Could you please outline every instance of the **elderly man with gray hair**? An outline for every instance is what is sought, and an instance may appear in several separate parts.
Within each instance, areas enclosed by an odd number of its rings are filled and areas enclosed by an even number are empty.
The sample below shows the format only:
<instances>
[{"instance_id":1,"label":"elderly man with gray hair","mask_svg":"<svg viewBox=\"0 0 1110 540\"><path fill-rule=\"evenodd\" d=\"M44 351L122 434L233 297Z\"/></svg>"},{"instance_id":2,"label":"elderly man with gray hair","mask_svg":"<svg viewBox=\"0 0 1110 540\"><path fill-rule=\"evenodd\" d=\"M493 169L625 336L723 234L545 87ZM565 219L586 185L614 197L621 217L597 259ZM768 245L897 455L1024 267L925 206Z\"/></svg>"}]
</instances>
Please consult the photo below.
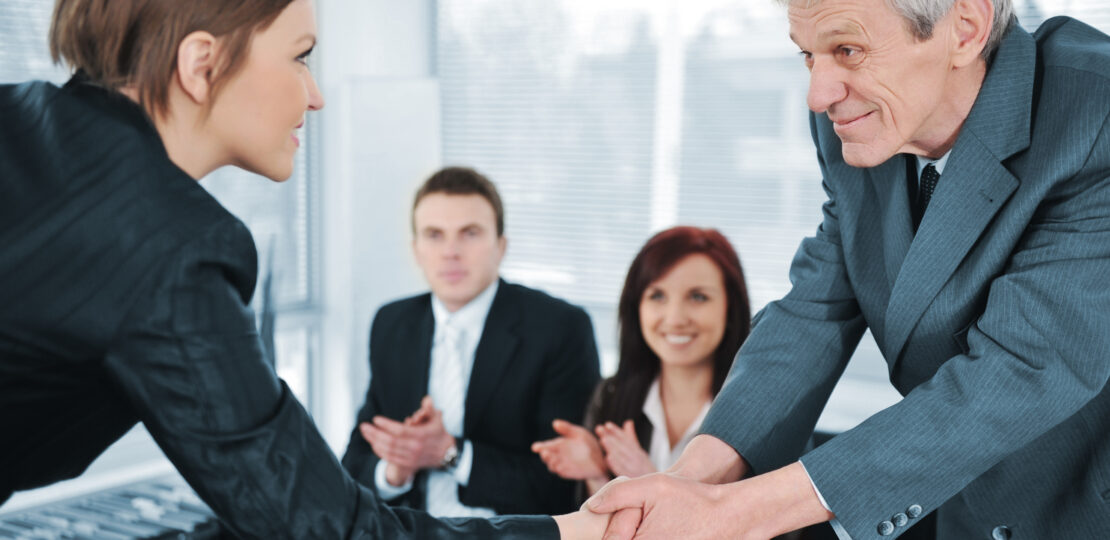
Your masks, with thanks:
<instances>
[{"instance_id":1,"label":"elderly man with gray hair","mask_svg":"<svg viewBox=\"0 0 1110 540\"><path fill-rule=\"evenodd\" d=\"M1065 16L1051 19L1031 35L1016 23L1009 0L786 0L791 35L811 73L807 104L827 198L816 234L802 242L790 271L792 291L757 314L753 329L699 434L670 472L610 483L587 504L596 513L618 512L608 525L611 538L766 538L829 520L840 539L881 539L898 537L934 512L938 539L1110 538L1110 286L1110 37ZM889 380L905 398L803 456L804 448L831 391L865 330L871 331L887 363Z\"/></svg>"}]
</instances>

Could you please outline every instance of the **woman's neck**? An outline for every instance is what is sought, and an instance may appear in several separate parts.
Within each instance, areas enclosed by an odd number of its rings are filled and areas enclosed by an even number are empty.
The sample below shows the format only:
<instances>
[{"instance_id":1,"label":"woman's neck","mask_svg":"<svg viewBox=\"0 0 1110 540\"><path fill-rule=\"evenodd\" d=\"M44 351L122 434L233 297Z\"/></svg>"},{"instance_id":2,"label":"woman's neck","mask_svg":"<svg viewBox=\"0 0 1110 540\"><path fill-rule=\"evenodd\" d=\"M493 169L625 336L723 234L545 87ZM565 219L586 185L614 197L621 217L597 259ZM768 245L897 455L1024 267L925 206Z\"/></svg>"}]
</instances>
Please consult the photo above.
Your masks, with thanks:
<instances>
[{"instance_id":1,"label":"woman's neck","mask_svg":"<svg viewBox=\"0 0 1110 540\"><path fill-rule=\"evenodd\" d=\"M190 101L185 100L175 88L171 88L168 107L162 113L147 111L169 157L174 164L195 180L199 180L213 171L223 165L212 144L212 137L204 131L203 113L200 107ZM119 89L121 93L137 103L141 104L137 90L129 87Z\"/></svg>"},{"instance_id":2,"label":"woman's neck","mask_svg":"<svg viewBox=\"0 0 1110 540\"><path fill-rule=\"evenodd\" d=\"M703 403L712 400L712 391L713 373L712 364L707 361L690 366L661 365L660 373L660 391L665 403L670 402L675 404L682 403Z\"/></svg>"},{"instance_id":3,"label":"woman's neck","mask_svg":"<svg viewBox=\"0 0 1110 540\"><path fill-rule=\"evenodd\" d=\"M703 362L693 366L674 366L662 365L660 373L660 399L663 408L669 445L673 449L682 438L701 412L706 403L712 400L713 371L711 362Z\"/></svg>"}]
</instances>

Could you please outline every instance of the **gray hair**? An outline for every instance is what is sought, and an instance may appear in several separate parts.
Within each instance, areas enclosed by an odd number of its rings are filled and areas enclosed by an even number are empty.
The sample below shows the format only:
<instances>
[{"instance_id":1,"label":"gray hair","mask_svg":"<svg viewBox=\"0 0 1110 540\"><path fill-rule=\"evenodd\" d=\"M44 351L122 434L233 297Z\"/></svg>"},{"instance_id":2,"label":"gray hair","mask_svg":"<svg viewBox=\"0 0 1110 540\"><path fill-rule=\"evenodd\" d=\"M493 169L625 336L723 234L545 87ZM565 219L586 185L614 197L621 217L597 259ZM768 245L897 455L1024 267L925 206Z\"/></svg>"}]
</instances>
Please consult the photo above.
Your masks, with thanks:
<instances>
[{"instance_id":1,"label":"gray hair","mask_svg":"<svg viewBox=\"0 0 1110 540\"><path fill-rule=\"evenodd\" d=\"M915 38L921 41L931 39L936 23L947 14L957 0L885 0L892 8L902 16ZM991 0L994 9L992 30L980 56L987 61L998 47L1005 33L1016 20L1011 0ZM818 4L822 0L774 0L785 7L796 3L808 7Z\"/></svg>"}]
</instances>

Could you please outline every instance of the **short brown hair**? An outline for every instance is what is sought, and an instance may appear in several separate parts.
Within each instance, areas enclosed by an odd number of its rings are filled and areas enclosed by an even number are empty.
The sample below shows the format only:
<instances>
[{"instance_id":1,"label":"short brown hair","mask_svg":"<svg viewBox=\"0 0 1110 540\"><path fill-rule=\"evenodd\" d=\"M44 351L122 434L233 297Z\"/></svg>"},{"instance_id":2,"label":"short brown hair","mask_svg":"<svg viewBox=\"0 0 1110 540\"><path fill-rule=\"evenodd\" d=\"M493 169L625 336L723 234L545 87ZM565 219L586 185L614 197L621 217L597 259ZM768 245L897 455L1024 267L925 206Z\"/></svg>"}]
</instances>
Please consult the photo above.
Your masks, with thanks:
<instances>
[{"instance_id":1,"label":"short brown hair","mask_svg":"<svg viewBox=\"0 0 1110 540\"><path fill-rule=\"evenodd\" d=\"M114 90L133 85L138 90L140 102L149 114L164 114L168 105L169 91L176 68L178 47L186 36L196 31L205 31L222 40L221 64L211 80L212 95L216 96L222 86L242 65L254 33L269 26L293 0L56 0L49 36L50 51L55 62L65 61L75 71L80 71L93 82Z\"/></svg>"},{"instance_id":2,"label":"short brown hair","mask_svg":"<svg viewBox=\"0 0 1110 540\"><path fill-rule=\"evenodd\" d=\"M451 195L479 195L486 199L494 210L498 238L504 235L504 211L501 199L495 185L485 176L471 168L461 167L448 167L440 170L430 176L417 191L414 198L412 225L415 233L415 209L422 199L429 195L436 193L443 193Z\"/></svg>"}]
</instances>

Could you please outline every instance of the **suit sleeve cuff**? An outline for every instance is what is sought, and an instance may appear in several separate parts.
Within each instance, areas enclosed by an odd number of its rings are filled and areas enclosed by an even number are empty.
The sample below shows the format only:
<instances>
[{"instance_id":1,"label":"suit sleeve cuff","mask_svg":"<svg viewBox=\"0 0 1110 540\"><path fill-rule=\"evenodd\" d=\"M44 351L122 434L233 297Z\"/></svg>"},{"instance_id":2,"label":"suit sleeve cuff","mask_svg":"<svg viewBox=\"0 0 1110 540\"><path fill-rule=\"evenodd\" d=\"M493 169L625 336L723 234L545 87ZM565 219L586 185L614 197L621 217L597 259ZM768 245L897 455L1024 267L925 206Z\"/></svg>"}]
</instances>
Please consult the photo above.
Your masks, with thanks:
<instances>
[{"instance_id":1,"label":"suit sleeve cuff","mask_svg":"<svg viewBox=\"0 0 1110 540\"><path fill-rule=\"evenodd\" d=\"M851 537L837 519L833 518L829 522L839 540L852 540ZM810 476L804 462L800 462L804 471L812 486L820 502L825 509L830 512L833 512Z\"/></svg>"},{"instance_id":2,"label":"suit sleeve cuff","mask_svg":"<svg viewBox=\"0 0 1110 540\"><path fill-rule=\"evenodd\" d=\"M388 465L385 460L380 460L376 465L374 477L375 483L379 496L385 500L392 500L410 491L413 485L413 479L411 478L404 484L400 486L394 486L387 481L386 476L386 469Z\"/></svg>"},{"instance_id":3,"label":"suit sleeve cuff","mask_svg":"<svg viewBox=\"0 0 1110 540\"><path fill-rule=\"evenodd\" d=\"M473 464L473 446L469 440L464 440L462 450L459 457L458 464L453 471L453 475L457 483L461 486L466 487L468 483Z\"/></svg>"}]
</instances>

